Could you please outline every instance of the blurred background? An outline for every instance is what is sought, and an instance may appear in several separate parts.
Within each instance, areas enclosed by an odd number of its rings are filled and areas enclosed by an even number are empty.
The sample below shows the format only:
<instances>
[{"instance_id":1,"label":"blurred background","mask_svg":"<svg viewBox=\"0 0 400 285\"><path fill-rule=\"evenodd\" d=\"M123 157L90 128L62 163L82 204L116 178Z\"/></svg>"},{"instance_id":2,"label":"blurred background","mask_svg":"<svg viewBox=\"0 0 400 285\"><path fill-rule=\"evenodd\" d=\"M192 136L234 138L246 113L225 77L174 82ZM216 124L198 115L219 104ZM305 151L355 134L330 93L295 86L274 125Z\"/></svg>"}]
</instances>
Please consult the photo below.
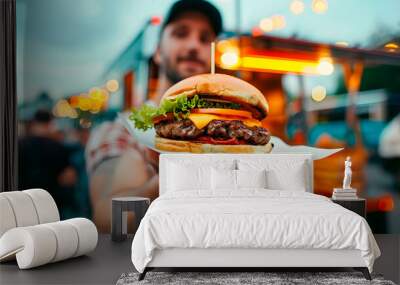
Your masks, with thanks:
<instances>
[{"instance_id":1,"label":"blurred background","mask_svg":"<svg viewBox=\"0 0 400 285\"><path fill-rule=\"evenodd\" d=\"M270 105L270 114L264 122L273 135L280 137L290 144L304 144L328 148L345 147L344 151L331 157L315 162L315 193L331 196L334 187L341 187L345 156L351 156L353 161L353 187L357 188L359 196L367 198L367 219L375 233L400 233L400 17L400 2L396 0L370 1L354 0L343 2L328 0L255 0L251 1L229 0L210 0L221 12L224 22L224 32L216 42L216 64L217 72L238 76L258 87L265 95ZM49 190L55 198L63 218L79 216L92 217L89 189L89 178L85 161L85 148L92 129L102 122L113 120L120 111L139 106L155 94L158 77L158 68L152 57L158 41L160 25L167 10L174 1L162 0L143 1L135 0L86 0L76 1L54 0L17 0L17 78L19 137L19 189L41 187ZM38 156L39 151L46 155Z\"/></svg>"}]
</instances>

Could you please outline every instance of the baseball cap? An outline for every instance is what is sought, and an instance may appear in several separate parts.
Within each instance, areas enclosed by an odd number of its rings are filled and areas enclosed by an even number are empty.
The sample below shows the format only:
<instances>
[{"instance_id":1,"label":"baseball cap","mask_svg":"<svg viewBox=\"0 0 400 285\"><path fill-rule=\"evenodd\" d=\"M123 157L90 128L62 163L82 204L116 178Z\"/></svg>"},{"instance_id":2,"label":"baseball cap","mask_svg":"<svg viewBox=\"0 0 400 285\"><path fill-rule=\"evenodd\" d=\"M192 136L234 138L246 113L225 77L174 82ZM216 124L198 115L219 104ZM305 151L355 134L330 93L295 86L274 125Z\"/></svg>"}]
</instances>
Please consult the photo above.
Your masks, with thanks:
<instances>
[{"instance_id":1,"label":"baseball cap","mask_svg":"<svg viewBox=\"0 0 400 285\"><path fill-rule=\"evenodd\" d=\"M199 13L203 15L208 19L210 24L216 35L218 35L222 30L222 18L220 13L216 7L209 2L204 0L179 0L172 5L167 14L163 23L161 31L163 31L166 26L170 23L176 20L179 16L185 12L195 12Z\"/></svg>"}]
</instances>

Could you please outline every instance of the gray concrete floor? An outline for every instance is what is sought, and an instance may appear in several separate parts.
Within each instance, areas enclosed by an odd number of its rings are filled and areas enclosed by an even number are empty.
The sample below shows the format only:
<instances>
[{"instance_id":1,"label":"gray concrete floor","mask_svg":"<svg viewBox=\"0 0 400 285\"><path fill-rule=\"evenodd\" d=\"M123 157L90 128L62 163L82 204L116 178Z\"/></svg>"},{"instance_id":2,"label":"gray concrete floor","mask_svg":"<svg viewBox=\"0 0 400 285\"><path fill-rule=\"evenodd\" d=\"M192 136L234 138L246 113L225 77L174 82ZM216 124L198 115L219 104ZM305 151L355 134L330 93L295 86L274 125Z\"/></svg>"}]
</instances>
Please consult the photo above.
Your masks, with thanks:
<instances>
[{"instance_id":1,"label":"gray concrete floor","mask_svg":"<svg viewBox=\"0 0 400 285\"><path fill-rule=\"evenodd\" d=\"M130 258L131 245L132 239L127 240L123 242L112 242L110 235L99 235L99 241L96 249L87 256L83 256L27 270L19 270L16 262L9 262L0 265L0 285L23 284L115 284L122 273L135 271Z\"/></svg>"},{"instance_id":2,"label":"gray concrete floor","mask_svg":"<svg viewBox=\"0 0 400 285\"><path fill-rule=\"evenodd\" d=\"M130 253L131 239L118 243L112 242L109 235L100 235L98 245L95 251L88 255L28 270L19 270L15 262L9 262L0 265L0 285L17 284L115 284L122 273L135 271L130 259ZM400 235L392 235L380 234L375 236L376 239L382 252L382 256L376 261L374 271L376 273L383 274L385 278L393 281L396 283L400 283Z\"/></svg>"}]
</instances>

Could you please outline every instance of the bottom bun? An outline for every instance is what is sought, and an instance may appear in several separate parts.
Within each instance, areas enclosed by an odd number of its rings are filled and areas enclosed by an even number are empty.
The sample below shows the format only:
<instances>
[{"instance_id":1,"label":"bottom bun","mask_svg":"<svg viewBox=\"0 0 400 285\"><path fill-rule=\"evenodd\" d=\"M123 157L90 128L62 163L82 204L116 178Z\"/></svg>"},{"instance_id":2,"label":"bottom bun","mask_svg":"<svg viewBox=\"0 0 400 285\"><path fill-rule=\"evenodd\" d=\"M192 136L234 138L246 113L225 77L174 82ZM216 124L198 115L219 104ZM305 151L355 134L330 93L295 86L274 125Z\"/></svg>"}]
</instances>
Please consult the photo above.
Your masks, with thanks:
<instances>
[{"instance_id":1,"label":"bottom bun","mask_svg":"<svg viewBox=\"0 0 400 285\"><path fill-rule=\"evenodd\" d=\"M155 139L155 147L160 150L171 152L179 152L202 153L270 153L273 148L273 143L269 142L268 144L264 145L222 145L206 144L188 141L167 139L156 136Z\"/></svg>"}]
</instances>

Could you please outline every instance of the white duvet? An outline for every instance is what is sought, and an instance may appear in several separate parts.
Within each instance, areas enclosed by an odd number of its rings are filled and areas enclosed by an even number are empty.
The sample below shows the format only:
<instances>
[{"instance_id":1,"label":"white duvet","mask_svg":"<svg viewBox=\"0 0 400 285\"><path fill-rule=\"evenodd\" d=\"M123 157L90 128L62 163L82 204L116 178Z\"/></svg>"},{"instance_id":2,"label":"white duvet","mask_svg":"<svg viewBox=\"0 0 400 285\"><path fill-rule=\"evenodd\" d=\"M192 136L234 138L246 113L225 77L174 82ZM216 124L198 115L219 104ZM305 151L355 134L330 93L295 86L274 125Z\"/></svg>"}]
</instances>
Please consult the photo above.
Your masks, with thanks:
<instances>
[{"instance_id":1,"label":"white duvet","mask_svg":"<svg viewBox=\"0 0 400 285\"><path fill-rule=\"evenodd\" d=\"M380 252L369 226L365 219L354 213L332 202L328 198L318 195L304 192L292 191L283 191L260 189L250 189L231 192L208 193L195 191L174 192L165 194L155 200L152 204L141 222L132 244L132 261L136 269L141 273L152 258L155 249L176 248L278 248L324 249L359 249L367 267L372 272L374 260L380 256Z\"/></svg>"}]
</instances>

